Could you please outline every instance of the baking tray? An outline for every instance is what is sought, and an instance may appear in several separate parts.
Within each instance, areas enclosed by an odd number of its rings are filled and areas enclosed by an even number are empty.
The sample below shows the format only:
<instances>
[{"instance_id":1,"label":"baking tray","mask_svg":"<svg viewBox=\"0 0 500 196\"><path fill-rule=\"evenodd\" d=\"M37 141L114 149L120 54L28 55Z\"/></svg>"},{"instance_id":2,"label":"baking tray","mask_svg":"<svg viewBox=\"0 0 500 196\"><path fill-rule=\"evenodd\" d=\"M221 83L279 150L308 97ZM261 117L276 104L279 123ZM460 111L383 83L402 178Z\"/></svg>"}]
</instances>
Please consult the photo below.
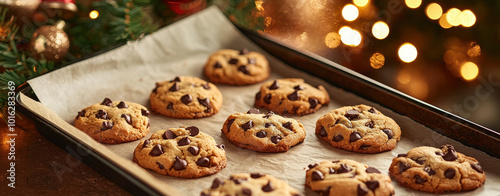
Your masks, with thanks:
<instances>
[{"instance_id":1,"label":"baking tray","mask_svg":"<svg viewBox=\"0 0 500 196\"><path fill-rule=\"evenodd\" d=\"M288 46L272 38L237 26L241 32L259 46L275 57L294 68L315 76L335 86L355 94L361 97L374 102L403 115L407 116L420 123L445 136L456 140L467 146L475 148L500 159L500 134L497 132L467 120L409 96L350 70L346 68L312 53ZM65 133L49 121L33 113L18 102L17 107L20 112L34 121L40 134L86 164L95 169L105 176L133 194L160 195L164 193L147 183L137 178L132 174L127 172L102 156L90 146L83 145L70 135ZM36 100L38 99L27 83L17 89L17 100L20 100L20 95L22 94Z\"/></svg>"}]
</instances>

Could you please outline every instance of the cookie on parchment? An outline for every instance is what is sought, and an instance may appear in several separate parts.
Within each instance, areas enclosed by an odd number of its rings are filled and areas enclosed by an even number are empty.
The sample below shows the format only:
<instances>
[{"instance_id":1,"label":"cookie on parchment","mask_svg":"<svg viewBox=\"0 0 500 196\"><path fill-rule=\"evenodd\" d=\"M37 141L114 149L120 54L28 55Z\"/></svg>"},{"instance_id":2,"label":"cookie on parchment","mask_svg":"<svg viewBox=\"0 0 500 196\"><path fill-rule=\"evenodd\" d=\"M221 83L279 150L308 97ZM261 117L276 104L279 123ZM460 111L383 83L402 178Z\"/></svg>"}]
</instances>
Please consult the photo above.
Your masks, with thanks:
<instances>
[{"instance_id":1,"label":"cookie on parchment","mask_svg":"<svg viewBox=\"0 0 500 196\"><path fill-rule=\"evenodd\" d=\"M270 175L256 173L248 174L235 174L230 176L230 178L224 181L218 178L215 178L212 183L211 188L205 190L201 192L200 196L225 196L229 195L234 196L248 196L253 195L257 196L262 195L290 196L302 196L298 190L290 186L285 182L274 177Z\"/></svg>"},{"instance_id":2,"label":"cookie on parchment","mask_svg":"<svg viewBox=\"0 0 500 196\"><path fill-rule=\"evenodd\" d=\"M485 173L477 160L457 152L452 145L445 145L439 148L424 146L412 149L405 154L399 154L398 157L394 158L389 169L390 175L396 179L400 184L411 189L433 193L455 192L472 190L482 186L486 179Z\"/></svg>"},{"instance_id":3,"label":"cookie on parchment","mask_svg":"<svg viewBox=\"0 0 500 196\"><path fill-rule=\"evenodd\" d=\"M235 113L230 115L225 122L221 130L230 141L237 146L248 149L260 152L283 152L288 151L289 148L303 141L306 135L306 134L303 124L294 119L283 117L272 112L269 112L265 114L260 114L258 109L252 108L246 113Z\"/></svg>"},{"instance_id":4,"label":"cookie on parchment","mask_svg":"<svg viewBox=\"0 0 500 196\"><path fill-rule=\"evenodd\" d=\"M255 107L263 107L279 114L285 114L304 115L316 112L323 105L327 105L330 100L329 94L321 84L317 88L305 83L303 79L293 78L286 79L280 79L264 83L260 88L260 91L256 94L255 101Z\"/></svg>"},{"instance_id":5,"label":"cookie on parchment","mask_svg":"<svg viewBox=\"0 0 500 196\"><path fill-rule=\"evenodd\" d=\"M323 161L319 163L308 165L309 168L306 172L306 186L310 187L313 191L319 192L323 196L350 195L368 195L381 196L394 195L394 188L388 175L383 174L377 169L355 161L346 159L343 159L338 161Z\"/></svg>"},{"instance_id":6,"label":"cookie on parchment","mask_svg":"<svg viewBox=\"0 0 500 196\"><path fill-rule=\"evenodd\" d=\"M198 128L194 126L183 128L172 128L155 132L149 139L140 142L134 152L133 161L139 164L141 167L152 170L159 174L185 178L196 178L216 173L226 167L227 161L223 144L217 145L214 139L210 136L200 132Z\"/></svg>"},{"instance_id":7,"label":"cookie on parchment","mask_svg":"<svg viewBox=\"0 0 500 196\"><path fill-rule=\"evenodd\" d=\"M75 118L74 126L84 132L97 141L101 143L115 144L137 140L143 138L149 131L150 122L149 119L149 112L146 107L135 103L124 101L113 101L109 98L105 98L102 103L97 103L81 110Z\"/></svg>"},{"instance_id":8,"label":"cookie on parchment","mask_svg":"<svg viewBox=\"0 0 500 196\"><path fill-rule=\"evenodd\" d=\"M170 117L177 118L198 118L210 116L216 114L221 108L223 99L222 95L218 88L213 84L195 77L181 76L169 81L157 82L155 87L150 96L150 102L152 110L157 113Z\"/></svg>"},{"instance_id":9,"label":"cookie on parchment","mask_svg":"<svg viewBox=\"0 0 500 196\"><path fill-rule=\"evenodd\" d=\"M218 84L241 85L247 85L260 82L268 78L270 74L269 64L265 56L259 53L243 49L239 51L228 49L224 49L211 54L211 55L205 65L204 72L211 82Z\"/></svg>"},{"instance_id":10,"label":"cookie on parchment","mask_svg":"<svg viewBox=\"0 0 500 196\"><path fill-rule=\"evenodd\" d=\"M328 142L334 147L351 151L363 153L376 153L390 150L395 147L401 136L401 130L397 123L392 119L384 115L373 107L362 105L358 105L354 106L347 106L333 110L326 114L320 117L316 123L316 132L320 138Z\"/></svg>"}]
</instances>

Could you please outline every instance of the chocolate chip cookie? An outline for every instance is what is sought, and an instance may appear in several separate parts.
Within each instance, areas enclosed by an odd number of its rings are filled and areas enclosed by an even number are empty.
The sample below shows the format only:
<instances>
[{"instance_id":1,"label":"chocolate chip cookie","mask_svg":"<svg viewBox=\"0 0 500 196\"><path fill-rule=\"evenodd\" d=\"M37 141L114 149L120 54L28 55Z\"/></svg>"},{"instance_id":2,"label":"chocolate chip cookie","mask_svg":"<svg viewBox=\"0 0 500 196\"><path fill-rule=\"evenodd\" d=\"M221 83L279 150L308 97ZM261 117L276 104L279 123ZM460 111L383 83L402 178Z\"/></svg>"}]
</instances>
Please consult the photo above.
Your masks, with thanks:
<instances>
[{"instance_id":1,"label":"chocolate chip cookie","mask_svg":"<svg viewBox=\"0 0 500 196\"><path fill-rule=\"evenodd\" d=\"M445 145L439 148L424 146L415 148L409 151L405 154L399 154L398 157L394 158L389 169L390 175L396 179L400 184L411 189L433 193L455 192L472 190L482 186L486 179L485 173L477 160L457 152L452 145Z\"/></svg>"},{"instance_id":2,"label":"chocolate chip cookie","mask_svg":"<svg viewBox=\"0 0 500 196\"><path fill-rule=\"evenodd\" d=\"M306 135L306 134L303 124L296 120L290 118L286 118L271 112L264 114L260 114L258 109L252 108L246 113L235 113L230 115L225 122L221 130L232 143L240 147L260 152L283 152L288 151L289 148L303 141Z\"/></svg>"},{"instance_id":3,"label":"chocolate chip cookie","mask_svg":"<svg viewBox=\"0 0 500 196\"><path fill-rule=\"evenodd\" d=\"M159 174L185 178L196 178L213 174L226 167L227 161L223 144L217 145L214 139L210 136L203 133L195 126L190 127L172 128L155 132L149 139L140 142L134 152L133 161L139 164L141 167L152 170Z\"/></svg>"},{"instance_id":4,"label":"chocolate chip cookie","mask_svg":"<svg viewBox=\"0 0 500 196\"><path fill-rule=\"evenodd\" d=\"M181 76L169 81L158 82L155 87L150 96L150 102L152 110L157 113L170 117L177 118L198 118L210 116L217 113L221 108L223 99L222 95L218 88L213 84L195 77Z\"/></svg>"},{"instance_id":5,"label":"chocolate chip cookie","mask_svg":"<svg viewBox=\"0 0 500 196\"><path fill-rule=\"evenodd\" d=\"M224 181L218 178L214 178L211 188L205 190L201 192L200 196L223 196L232 195L236 196L265 195L288 196L301 196L298 190L290 186L285 182L274 177L270 175L255 173L250 174L235 174L230 176L230 178Z\"/></svg>"},{"instance_id":6,"label":"chocolate chip cookie","mask_svg":"<svg viewBox=\"0 0 500 196\"><path fill-rule=\"evenodd\" d=\"M101 143L115 144L137 140L144 137L149 131L150 122L149 119L149 112L146 107L139 104L125 101L113 101L109 98L105 98L102 103L97 103L85 108L78 112L77 116L75 118L74 126L84 132L97 141Z\"/></svg>"},{"instance_id":7,"label":"chocolate chip cookie","mask_svg":"<svg viewBox=\"0 0 500 196\"><path fill-rule=\"evenodd\" d=\"M258 83L268 78L270 74L270 69L269 64L265 56L259 53L243 49L239 51L228 49L223 49L212 54L206 63L204 69L205 74L211 82L219 84L240 85L246 85Z\"/></svg>"},{"instance_id":8,"label":"chocolate chip cookie","mask_svg":"<svg viewBox=\"0 0 500 196\"><path fill-rule=\"evenodd\" d=\"M384 115L379 111L372 107L364 105L358 105L354 106L348 106L336 109L320 117L316 123L316 132L320 138L328 142L334 147L351 151L363 153L376 153L390 150L395 147L401 136L401 130L397 123L392 119Z\"/></svg>"},{"instance_id":9,"label":"chocolate chip cookie","mask_svg":"<svg viewBox=\"0 0 500 196\"><path fill-rule=\"evenodd\" d=\"M329 95L323 86L314 87L304 82L304 79L292 78L280 79L264 83L255 97L255 107L263 107L279 114L285 114L304 115L316 112L322 105L326 105L329 103L330 99Z\"/></svg>"},{"instance_id":10,"label":"chocolate chip cookie","mask_svg":"<svg viewBox=\"0 0 500 196\"><path fill-rule=\"evenodd\" d=\"M350 195L370 195L381 196L394 195L394 188L388 175L383 174L377 169L355 161L346 159L344 159L337 161L323 161L319 163L312 164L308 166L309 168L306 172L306 186L310 187L313 191L319 192L323 196Z\"/></svg>"}]
</instances>

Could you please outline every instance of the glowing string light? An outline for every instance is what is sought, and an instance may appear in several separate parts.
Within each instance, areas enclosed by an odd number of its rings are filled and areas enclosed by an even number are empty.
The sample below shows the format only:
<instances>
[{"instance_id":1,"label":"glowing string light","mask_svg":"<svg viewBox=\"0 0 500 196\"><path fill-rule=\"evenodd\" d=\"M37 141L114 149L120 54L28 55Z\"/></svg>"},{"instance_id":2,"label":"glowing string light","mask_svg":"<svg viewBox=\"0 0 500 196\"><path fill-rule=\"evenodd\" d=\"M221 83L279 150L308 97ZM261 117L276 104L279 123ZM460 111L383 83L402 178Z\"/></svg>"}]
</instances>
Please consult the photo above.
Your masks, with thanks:
<instances>
[{"instance_id":1,"label":"glowing string light","mask_svg":"<svg viewBox=\"0 0 500 196\"><path fill-rule=\"evenodd\" d=\"M405 43L399 48L398 53L399 58L404 62L408 63L413 62L416 58L418 53L416 47L410 43Z\"/></svg>"},{"instance_id":2,"label":"glowing string light","mask_svg":"<svg viewBox=\"0 0 500 196\"><path fill-rule=\"evenodd\" d=\"M423 0L405 0L405 4L410 8L413 9L417 8L421 5L422 1Z\"/></svg>"},{"instance_id":3,"label":"glowing string light","mask_svg":"<svg viewBox=\"0 0 500 196\"><path fill-rule=\"evenodd\" d=\"M462 26L466 27L470 27L474 25L476 21L476 18L474 14L471 10L464 10L460 15L460 22Z\"/></svg>"},{"instance_id":4,"label":"glowing string light","mask_svg":"<svg viewBox=\"0 0 500 196\"><path fill-rule=\"evenodd\" d=\"M459 9L455 8L452 8L448 10L446 14L446 21L453 26L459 26L461 24L460 17L461 13L462 13Z\"/></svg>"},{"instance_id":5,"label":"glowing string light","mask_svg":"<svg viewBox=\"0 0 500 196\"><path fill-rule=\"evenodd\" d=\"M436 3L432 3L428 5L426 9L426 14L431 20L435 20L439 19L442 16L443 12L442 7L438 4Z\"/></svg>"},{"instance_id":6,"label":"glowing string light","mask_svg":"<svg viewBox=\"0 0 500 196\"><path fill-rule=\"evenodd\" d=\"M356 6L361 7L363 7L367 5L369 1L370 0L353 0L353 2Z\"/></svg>"},{"instance_id":7,"label":"glowing string light","mask_svg":"<svg viewBox=\"0 0 500 196\"><path fill-rule=\"evenodd\" d=\"M89 17L92 19L95 19L99 17L99 12L96 10L94 10L89 13Z\"/></svg>"},{"instance_id":8,"label":"glowing string light","mask_svg":"<svg viewBox=\"0 0 500 196\"><path fill-rule=\"evenodd\" d=\"M461 66L460 71L461 75L464 79L469 81L474 79L478 76L479 70L478 66L472 62L466 62Z\"/></svg>"},{"instance_id":9,"label":"glowing string light","mask_svg":"<svg viewBox=\"0 0 500 196\"><path fill-rule=\"evenodd\" d=\"M374 37L380 40L384 39L388 36L390 29L389 31L389 27L385 22L379 21L375 23L372 28L372 33Z\"/></svg>"},{"instance_id":10,"label":"glowing string light","mask_svg":"<svg viewBox=\"0 0 500 196\"><path fill-rule=\"evenodd\" d=\"M357 7L351 4L347 4L342 10L342 14L343 18L347 21L352 21L356 20L359 14Z\"/></svg>"}]
</instances>

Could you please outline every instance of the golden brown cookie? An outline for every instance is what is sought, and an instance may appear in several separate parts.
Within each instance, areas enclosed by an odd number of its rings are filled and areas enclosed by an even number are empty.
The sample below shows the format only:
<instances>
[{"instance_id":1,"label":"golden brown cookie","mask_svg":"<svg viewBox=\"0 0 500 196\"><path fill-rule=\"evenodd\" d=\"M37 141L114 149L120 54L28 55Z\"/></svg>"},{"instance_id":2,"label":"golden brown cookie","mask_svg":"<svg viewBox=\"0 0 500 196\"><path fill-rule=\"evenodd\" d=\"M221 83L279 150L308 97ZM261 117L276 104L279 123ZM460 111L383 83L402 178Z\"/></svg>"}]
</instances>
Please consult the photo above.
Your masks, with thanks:
<instances>
[{"instance_id":1,"label":"golden brown cookie","mask_svg":"<svg viewBox=\"0 0 500 196\"><path fill-rule=\"evenodd\" d=\"M333 110L319 118L316 124L316 132L321 138L329 143L334 147L351 151L363 153L376 153L390 150L395 147L401 136L401 130L397 123L392 119L384 115L373 107L362 105L357 105L355 106L347 106Z\"/></svg>"},{"instance_id":2,"label":"golden brown cookie","mask_svg":"<svg viewBox=\"0 0 500 196\"><path fill-rule=\"evenodd\" d=\"M454 147L450 145L445 145L440 148L442 149L425 146L415 148L407 152L407 154L399 154L398 157L394 158L389 169L390 175L396 179L400 184L411 189L433 193L457 192L464 191L473 190L481 186L486 181L486 176L482 168L476 159L464 155L455 151Z\"/></svg>"},{"instance_id":3,"label":"golden brown cookie","mask_svg":"<svg viewBox=\"0 0 500 196\"><path fill-rule=\"evenodd\" d=\"M255 98L255 107L263 107L279 114L285 114L304 115L316 112L323 105L327 105L331 99L324 87L320 84L317 88L305 83L303 79L293 78L286 79L280 79L264 83L261 87Z\"/></svg>"},{"instance_id":4,"label":"golden brown cookie","mask_svg":"<svg viewBox=\"0 0 500 196\"><path fill-rule=\"evenodd\" d=\"M198 118L210 116L216 114L222 106L223 97L218 88L213 84L195 77L182 76L180 77L176 77L174 80L161 82L156 83L156 87L152 92L150 96L150 102L152 110L157 113L170 117L177 118Z\"/></svg>"},{"instance_id":5,"label":"golden brown cookie","mask_svg":"<svg viewBox=\"0 0 500 196\"><path fill-rule=\"evenodd\" d=\"M152 170L159 174L185 178L196 178L216 173L226 167L227 161L223 144L217 145L214 139L210 136L200 132L198 128L194 126L183 128L172 128L155 132L150 138L139 143L134 152L134 162L138 163L141 167Z\"/></svg>"},{"instance_id":6,"label":"golden brown cookie","mask_svg":"<svg viewBox=\"0 0 500 196\"><path fill-rule=\"evenodd\" d=\"M149 112L146 107L135 103L124 101L113 101L106 97L102 103L97 103L91 106L85 108L79 112L75 119L74 126L84 132L97 141L101 143L115 144L137 140L144 137L149 131L150 122L149 121Z\"/></svg>"}]
</instances>

